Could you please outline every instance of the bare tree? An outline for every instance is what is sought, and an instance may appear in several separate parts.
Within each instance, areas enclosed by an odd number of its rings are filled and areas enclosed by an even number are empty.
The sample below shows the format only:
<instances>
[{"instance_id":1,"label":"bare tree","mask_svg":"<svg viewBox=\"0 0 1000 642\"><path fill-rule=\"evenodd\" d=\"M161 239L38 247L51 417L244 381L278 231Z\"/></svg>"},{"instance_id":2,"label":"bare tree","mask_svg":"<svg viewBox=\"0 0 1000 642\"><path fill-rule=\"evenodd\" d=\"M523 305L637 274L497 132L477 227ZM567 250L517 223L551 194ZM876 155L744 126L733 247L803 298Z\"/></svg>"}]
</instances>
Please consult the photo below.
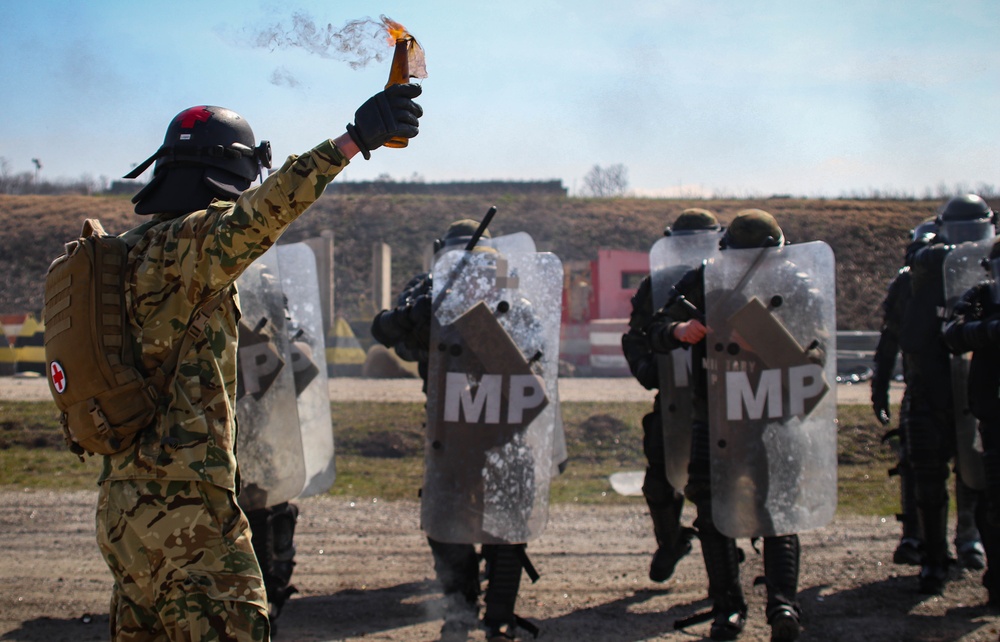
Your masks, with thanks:
<instances>
[{"instance_id":1,"label":"bare tree","mask_svg":"<svg viewBox=\"0 0 1000 642\"><path fill-rule=\"evenodd\" d=\"M604 167L596 165L584 176L584 193L599 198L608 198L623 197L628 194L628 171L624 164L617 164Z\"/></svg>"}]
</instances>

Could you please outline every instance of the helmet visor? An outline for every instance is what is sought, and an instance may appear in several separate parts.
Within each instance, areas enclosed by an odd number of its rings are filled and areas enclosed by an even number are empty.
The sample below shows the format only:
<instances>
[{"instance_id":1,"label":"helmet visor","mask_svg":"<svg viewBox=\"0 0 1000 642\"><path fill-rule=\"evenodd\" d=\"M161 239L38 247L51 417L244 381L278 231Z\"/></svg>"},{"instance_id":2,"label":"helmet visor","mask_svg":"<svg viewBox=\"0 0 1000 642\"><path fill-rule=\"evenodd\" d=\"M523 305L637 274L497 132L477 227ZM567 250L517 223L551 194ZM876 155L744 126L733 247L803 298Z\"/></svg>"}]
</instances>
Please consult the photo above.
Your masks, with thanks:
<instances>
[{"instance_id":1,"label":"helmet visor","mask_svg":"<svg viewBox=\"0 0 1000 642\"><path fill-rule=\"evenodd\" d=\"M978 220L958 221L943 221L940 226L941 235L951 244L958 244L966 242L971 242L989 239L994 235L994 227L992 222L988 219L982 219Z\"/></svg>"}]
</instances>

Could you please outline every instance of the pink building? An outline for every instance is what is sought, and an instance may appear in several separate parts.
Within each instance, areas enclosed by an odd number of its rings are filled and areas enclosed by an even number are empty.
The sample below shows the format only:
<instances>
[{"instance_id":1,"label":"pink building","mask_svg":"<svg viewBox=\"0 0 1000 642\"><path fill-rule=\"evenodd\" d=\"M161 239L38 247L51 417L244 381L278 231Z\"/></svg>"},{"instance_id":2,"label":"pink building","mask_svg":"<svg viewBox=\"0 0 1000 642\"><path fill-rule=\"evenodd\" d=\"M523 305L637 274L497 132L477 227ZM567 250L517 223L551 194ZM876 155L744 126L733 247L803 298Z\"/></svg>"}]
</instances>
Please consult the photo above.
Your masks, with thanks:
<instances>
[{"instance_id":1,"label":"pink building","mask_svg":"<svg viewBox=\"0 0 1000 642\"><path fill-rule=\"evenodd\" d=\"M600 249L596 260L589 262L589 274L584 274L582 270L576 272L569 266L564 296L561 358L575 367L577 375L590 376L629 376L629 370L621 351L621 335L626 331L631 308L631 298L642 279L649 272L649 257L647 253L634 251Z\"/></svg>"}]
</instances>

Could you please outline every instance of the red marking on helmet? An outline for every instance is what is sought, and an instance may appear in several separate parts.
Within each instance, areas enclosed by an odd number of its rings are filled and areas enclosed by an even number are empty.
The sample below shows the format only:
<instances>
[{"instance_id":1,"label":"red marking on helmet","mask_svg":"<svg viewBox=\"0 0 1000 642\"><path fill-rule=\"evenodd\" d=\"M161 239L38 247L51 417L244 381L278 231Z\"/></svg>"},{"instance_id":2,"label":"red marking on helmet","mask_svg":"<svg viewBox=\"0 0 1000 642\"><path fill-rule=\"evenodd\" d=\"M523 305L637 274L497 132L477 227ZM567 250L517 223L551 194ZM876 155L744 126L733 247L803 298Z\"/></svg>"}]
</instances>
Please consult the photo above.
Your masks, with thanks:
<instances>
[{"instance_id":1,"label":"red marking on helmet","mask_svg":"<svg viewBox=\"0 0 1000 642\"><path fill-rule=\"evenodd\" d=\"M183 112L178 117L182 129L189 129L193 128L196 122L207 122L214 115L204 105L197 107L193 107Z\"/></svg>"}]
</instances>

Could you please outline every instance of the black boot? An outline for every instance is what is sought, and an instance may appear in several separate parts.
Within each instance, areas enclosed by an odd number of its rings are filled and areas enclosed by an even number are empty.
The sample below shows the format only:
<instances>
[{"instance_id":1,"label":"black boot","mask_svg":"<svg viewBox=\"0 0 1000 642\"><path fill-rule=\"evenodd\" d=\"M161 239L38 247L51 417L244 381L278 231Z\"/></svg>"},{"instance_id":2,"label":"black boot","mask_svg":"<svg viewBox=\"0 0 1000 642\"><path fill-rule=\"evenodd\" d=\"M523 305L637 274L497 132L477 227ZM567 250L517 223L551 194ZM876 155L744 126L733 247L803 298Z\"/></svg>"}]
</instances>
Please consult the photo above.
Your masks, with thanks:
<instances>
[{"instance_id":1,"label":"black boot","mask_svg":"<svg viewBox=\"0 0 1000 642\"><path fill-rule=\"evenodd\" d=\"M518 619L514 610L522 573L522 545L483 545L483 554L487 567L487 586L485 594L485 610L483 622L488 642L518 639L517 627Z\"/></svg>"},{"instance_id":2,"label":"black boot","mask_svg":"<svg viewBox=\"0 0 1000 642\"><path fill-rule=\"evenodd\" d=\"M948 576L948 568L949 562L947 550L947 516L948 508L947 503L940 503L934 502L920 505L919 510L921 521L921 526L925 536L925 553L919 577L919 592L928 595L938 595L943 593Z\"/></svg>"},{"instance_id":3,"label":"black boot","mask_svg":"<svg viewBox=\"0 0 1000 642\"><path fill-rule=\"evenodd\" d=\"M654 533L658 547L652 559L649 571L649 579L655 582L663 582L671 577L678 562L690 552L692 548L691 541L695 531L689 528L682 527L680 520L684 498L678 493L674 493L675 502L665 505L654 505L653 501L647 498L648 505L654 528Z\"/></svg>"},{"instance_id":4,"label":"black boot","mask_svg":"<svg viewBox=\"0 0 1000 642\"><path fill-rule=\"evenodd\" d=\"M800 622L801 612L796 598L800 557L800 543L797 535L764 538L764 558L765 580L768 595L766 608L767 620L771 627L771 642L791 642L797 639L801 630Z\"/></svg>"},{"instance_id":5,"label":"black boot","mask_svg":"<svg viewBox=\"0 0 1000 642\"><path fill-rule=\"evenodd\" d=\"M699 528L706 571L709 581L709 596L713 602L713 623L711 627L710 637L714 640L735 640L745 628L747 608L740 581L739 566L739 553L734 540L723 535L713 528L709 531L704 528Z\"/></svg>"},{"instance_id":6,"label":"black boot","mask_svg":"<svg viewBox=\"0 0 1000 642\"><path fill-rule=\"evenodd\" d=\"M896 517L902 526L902 533L900 541L893 555L893 564L919 566L923 561L923 536L921 531L915 497L914 478L904 457L897 467L900 483L902 512Z\"/></svg>"},{"instance_id":7,"label":"black boot","mask_svg":"<svg viewBox=\"0 0 1000 642\"><path fill-rule=\"evenodd\" d=\"M444 595L444 621L441 631L441 642L463 642L468 639L469 633L478 627L479 564L479 558L473 545L444 543L428 538L432 552L436 574Z\"/></svg>"}]
</instances>

